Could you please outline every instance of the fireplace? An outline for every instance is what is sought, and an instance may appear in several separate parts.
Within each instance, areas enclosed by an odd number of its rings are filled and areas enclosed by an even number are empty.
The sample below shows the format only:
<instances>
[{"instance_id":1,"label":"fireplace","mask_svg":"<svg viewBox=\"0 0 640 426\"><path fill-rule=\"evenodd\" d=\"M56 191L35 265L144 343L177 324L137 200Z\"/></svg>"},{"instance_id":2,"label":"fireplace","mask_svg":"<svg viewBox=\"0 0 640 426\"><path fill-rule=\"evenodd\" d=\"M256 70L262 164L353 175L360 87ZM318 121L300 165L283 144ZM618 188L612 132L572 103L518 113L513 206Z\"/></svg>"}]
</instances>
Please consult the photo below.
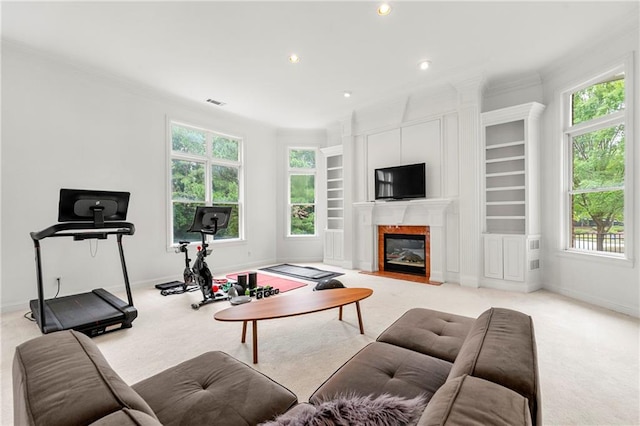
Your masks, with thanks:
<instances>
[{"instance_id":1,"label":"fireplace","mask_svg":"<svg viewBox=\"0 0 640 426\"><path fill-rule=\"evenodd\" d=\"M412 274L421 276L425 275L426 269L425 236L416 234L390 234L388 233L384 235L384 270L390 272L395 272Z\"/></svg>"},{"instance_id":2,"label":"fireplace","mask_svg":"<svg viewBox=\"0 0 640 426\"><path fill-rule=\"evenodd\" d=\"M428 226L378 226L378 271L390 274L400 274L418 277L422 280L429 282L430 276L430 235Z\"/></svg>"}]
</instances>

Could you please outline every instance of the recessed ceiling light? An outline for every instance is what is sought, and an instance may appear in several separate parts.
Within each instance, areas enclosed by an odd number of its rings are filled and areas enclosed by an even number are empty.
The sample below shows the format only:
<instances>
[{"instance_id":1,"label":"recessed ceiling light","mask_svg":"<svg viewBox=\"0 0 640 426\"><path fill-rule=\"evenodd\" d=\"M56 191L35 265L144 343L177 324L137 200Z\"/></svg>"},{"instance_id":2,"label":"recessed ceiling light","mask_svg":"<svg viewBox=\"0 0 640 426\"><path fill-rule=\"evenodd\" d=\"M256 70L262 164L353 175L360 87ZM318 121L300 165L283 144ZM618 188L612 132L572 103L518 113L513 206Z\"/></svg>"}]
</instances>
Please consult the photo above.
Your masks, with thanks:
<instances>
[{"instance_id":1,"label":"recessed ceiling light","mask_svg":"<svg viewBox=\"0 0 640 426\"><path fill-rule=\"evenodd\" d=\"M300 58L295 54L291 54L289 57L289 61L294 64L299 62L300 60Z\"/></svg>"},{"instance_id":2,"label":"recessed ceiling light","mask_svg":"<svg viewBox=\"0 0 640 426\"><path fill-rule=\"evenodd\" d=\"M419 62L418 66L420 70L427 70L430 66L430 61L426 60L424 60Z\"/></svg>"},{"instance_id":3,"label":"recessed ceiling light","mask_svg":"<svg viewBox=\"0 0 640 426\"><path fill-rule=\"evenodd\" d=\"M350 98L352 96L352 92L348 91L344 91L343 94L344 97L346 98Z\"/></svg>"},{"instance_id":4,"label":"recessed ceiling light","mask_svg":"<svg viewBox=\"0 0 640 426\"><path fill-rule=\"evenodd\" d=\"M383 16L384 16L388 15L391 11L391 7L388 3L384 3L380 5L377 10L378 15Z\"/></svg>"}]
</instances>

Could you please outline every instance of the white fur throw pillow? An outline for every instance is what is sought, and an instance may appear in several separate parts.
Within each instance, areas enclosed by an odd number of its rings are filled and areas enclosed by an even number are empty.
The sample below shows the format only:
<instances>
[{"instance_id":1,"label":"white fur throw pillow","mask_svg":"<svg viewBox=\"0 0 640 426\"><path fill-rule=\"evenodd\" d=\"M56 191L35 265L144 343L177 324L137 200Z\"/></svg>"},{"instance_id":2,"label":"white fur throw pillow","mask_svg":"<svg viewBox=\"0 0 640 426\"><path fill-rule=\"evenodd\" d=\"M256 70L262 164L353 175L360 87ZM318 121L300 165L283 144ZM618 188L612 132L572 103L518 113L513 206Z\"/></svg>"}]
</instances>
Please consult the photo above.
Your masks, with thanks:
<instances>
[{"instance_id":1,"label":"white fur throw pillow","mask_svg":"<svg viewBox=\"0 0 640 426\"><path fill-rule=\"evenodd\" d=\"M411 399L407 399L387 394L363 396L354 395L338 396L331 400L324 401L316 405L305 404L301 409L295 409L278 417L273 421L261 424L261 426L351 426L355 425L368 426L400 426L416 424L427 404L427 399L421 395Z\"/></svg>"}]
</instances>

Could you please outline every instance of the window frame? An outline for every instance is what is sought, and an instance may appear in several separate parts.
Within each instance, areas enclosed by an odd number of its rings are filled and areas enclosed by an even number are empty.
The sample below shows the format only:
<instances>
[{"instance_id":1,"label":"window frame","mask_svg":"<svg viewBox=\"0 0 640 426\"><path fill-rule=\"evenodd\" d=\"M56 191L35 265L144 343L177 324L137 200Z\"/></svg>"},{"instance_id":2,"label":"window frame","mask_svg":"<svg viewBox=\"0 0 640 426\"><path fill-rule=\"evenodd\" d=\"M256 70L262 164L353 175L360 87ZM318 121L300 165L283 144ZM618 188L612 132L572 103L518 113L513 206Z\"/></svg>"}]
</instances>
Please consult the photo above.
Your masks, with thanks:
<instances>
[{"instance_id":1,"label":"window frame","mask_svg":"<svg viewBox=\"0 0 640 426\"><path fill-rule=\"evenodd\" d=\"M604 72L596 73L561 92L560 110L561 114L562 151L563 155L562 166L564 168L563 179L560 247L563 253L582 258L586 256L596 259L631 262L633 257L635 243L634 232L634 194L633 149L634 139L633 118L635 114L634 101L634 80L632 56L630 55ZM572 198L573 194L606 191L607 189L614 190L623 190L624 204L624 227L625 241L624 253L607 252L592 250L579 249L571 247L572 235ZM625 172L622 187L573 190L573 157L572 142L574 138L592 132L614 126L622 123L625 131ZM576 92L596 84L602 83L621 73L624 73L625 87L625 106L623 110L572 125L573 114L572 95Z\"/></svg>"},{"instance_id":2,"label":"window frame","mask_svg":"<svg viewBox=\"0 0 640 426\"><path fill-rule=\"evenodd\" d=\"M310 147L288 146L286 152L287 181L286 202L286 238L314 238L318 237L318 158L318 149L314 147ZM312 204L308 203L295 203L295 205L312 205L314 209L314 234L292 234L291 229L291 211L294 204L291 201L291 177L295 175L310 175L314 176L314 200ZM291 152L297 150L310 151L314 152L315 167L313 169L309 168L299 168L291 167L290 162Z\"/></svg>"},{"instance_id":3,"label":"window frame","mask_svg":"<svg viewBox=\"0 0 640 426\"><path fill-rule=\"evenodd\" d=\"M238 238L215 239L212 235L207 235L207 243L224 244L234 243L245 240L244 211L244 141L242 137L233 135L191 124L185 121L168 118L166 127L167 153L167 159L166 166L167 176L166 180L167 184L167 250L172 250L179 246L173 240L173 205L174 201L172 191L172 160L182 160L204 164L205 194L204 205L209 206L213 204L213 194L212 167L216 165L237 168L238 172L238 199L237 203L238 219ZM200 131L205 133L205 156L183 152L173 151L172 136L172 126L178 126ZM238 142L238 160L236 161L213 157L213 136L231 139ZM189 245L197 245L199 241L193 241ZM234 204L236 203L224 201L224 204Z\"/></svg>"}]
</instances>

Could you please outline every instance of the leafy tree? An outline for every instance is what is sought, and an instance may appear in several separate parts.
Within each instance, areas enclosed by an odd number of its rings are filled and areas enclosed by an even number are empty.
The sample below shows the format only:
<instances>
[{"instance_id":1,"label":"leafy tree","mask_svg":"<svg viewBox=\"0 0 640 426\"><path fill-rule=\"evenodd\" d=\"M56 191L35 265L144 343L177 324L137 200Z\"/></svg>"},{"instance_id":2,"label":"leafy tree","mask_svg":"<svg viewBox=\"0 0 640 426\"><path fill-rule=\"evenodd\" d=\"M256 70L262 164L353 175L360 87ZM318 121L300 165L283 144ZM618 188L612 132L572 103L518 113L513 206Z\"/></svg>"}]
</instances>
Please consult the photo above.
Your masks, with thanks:
<instances>
[{"instance_id":1,"label":"leafy tree","mask_svg":"<svg viewBox=\"0 0 640 426\"><path fill-rule=\"evenodd\" d=\"M239 159L239 145L236 140L228 139L220 136L214 135L213 138L213 157L215 158L236 161Z\"/></svg>"},{"instance_id":2,"label":"leafy tree","mask_svg":"<svg viewBox=\"0 0 640 426\"><path fill-rule=\"evenodd\" d=\"M315 151L308 149L291 149L289 157L289 164L290 168L298 168L315 169Z\"/></svg>"},{"instance_id":3,"label":"leafy tree","mask_svg":"<svg viewBox=\"0 0 640 426\"><path fill-rule=\"evenodd\" d=\"M315 235L315 174L290 174L290 190L291 218L290 233L293 235ZM316 161L315 150L311 149L291 149L289 152L289 169L307 169L310 171L314 170L316 166Z\"/></svg>"},{"instance_id":4,"label":"leafy tree","mask_svg":"<svg viewBox=\"0 0 640 426\"><path fill-rule=\"evenodd\" d=\"M172 150L175 151L205 156L206 152L206 136L204 132L190 128L174 125L172 128Z\"/></svg>"},{"instance_id":5,"label":"leafy tree","mask_svg":"<svg viewBox=\"0 0 640 426\"><path fill-rule=\"evenodd\" d=\"M290 193L291 213L291 234L296 235L313 235L315 232L315 213L314 209L315 195L315 175L290 175Z\"/></svg>"},{"instance_id":6,"label":"leafy tree","mask_svg":"<svg viewBox=\"0 0 640 426\"><path fill-rule=\"evenodd\" d=\"M181 240L200 241L200 234L188 232L193 220L197 206L204 206L206 198L205 166L207 159L207 136L206 132L191 128L174 125L172 129L172 150L201 157L202 161L172 159L172 168L173 232L174 244ZM232 208L232 213L227 229L221 230L216 235L215 239L235 238L239 237L239 180L237 167L219 165L211 165L212 194L210 198L215 206L228 206ZM227 160L236 162L239 158L239 144L237 140L230 139L213 134L211 150L212 156L216 159Z\"/></svg>"},{"instance_id":7,"label":"leafy tree","mask_svg":"<svg viewBox=\"0 0 640 426\"><path fill-rule=\"evenodd\" d=\"M597 239L597 251L604 251L604 237L614 223L624 221L624 195L623 190L625 171L625 133L623 124L618 124L574 137L572 141L573 159L573 191L596 189L604 190L589 192L579 192L573 195L573 221L580 221L586 219L595 222ZM573 124L581 123L616 112L624 108L624 78L592 85L573 94L572 99Z\"/></svg>"},{"instance_id":8,"label":"leafy tree","mask_svg":"<svg viewBox=\"0 0 640 426\"><path fill-rule=\"evenodd\" d=\"M314 206L293 205L291 213L291 235L313 235L315 232L315 217Z\"/></svg>"}]
</instances>

